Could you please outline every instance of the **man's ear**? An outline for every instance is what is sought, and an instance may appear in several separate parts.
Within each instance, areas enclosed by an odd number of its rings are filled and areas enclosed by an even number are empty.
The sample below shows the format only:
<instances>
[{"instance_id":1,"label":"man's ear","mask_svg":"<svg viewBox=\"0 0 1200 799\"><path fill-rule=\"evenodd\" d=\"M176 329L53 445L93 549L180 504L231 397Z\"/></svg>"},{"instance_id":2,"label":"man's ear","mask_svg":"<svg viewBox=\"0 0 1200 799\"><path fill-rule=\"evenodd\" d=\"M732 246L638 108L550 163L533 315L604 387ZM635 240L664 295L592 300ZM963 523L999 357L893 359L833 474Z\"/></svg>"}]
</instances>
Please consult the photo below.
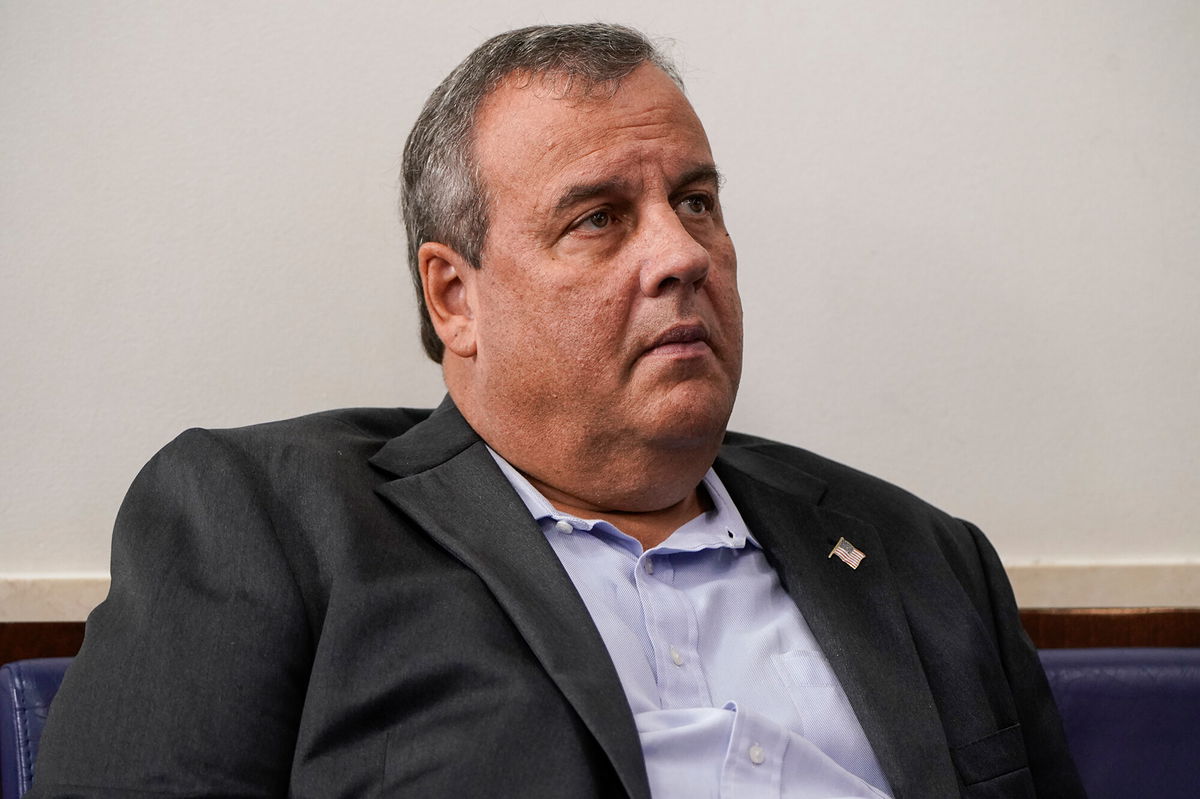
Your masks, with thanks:
<instances>
[{"instance_id":1,"label":"man's ear","mask_svg":"<svg viewBox=\"0 0 1200 799\"><path fill-rule=\"evenodd\" d=\"M446 349L463 358L473 357L476 352L475 321L470 299L469 285L475 269L453 248L438 242L426 242L418 249L418 263L425 301L433 326Z\"/></svg>"}]
</instances>

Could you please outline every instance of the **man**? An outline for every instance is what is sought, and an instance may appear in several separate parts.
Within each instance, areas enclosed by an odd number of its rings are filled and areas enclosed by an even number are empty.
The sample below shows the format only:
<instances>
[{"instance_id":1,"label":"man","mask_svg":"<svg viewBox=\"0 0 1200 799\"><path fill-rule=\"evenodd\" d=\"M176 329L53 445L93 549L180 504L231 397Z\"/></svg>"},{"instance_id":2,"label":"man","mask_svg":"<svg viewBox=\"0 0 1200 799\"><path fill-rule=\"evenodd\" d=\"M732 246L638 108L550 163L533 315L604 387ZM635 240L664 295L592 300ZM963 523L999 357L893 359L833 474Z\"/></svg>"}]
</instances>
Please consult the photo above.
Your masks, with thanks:
<instances>
[{"instance_id":1,"label":"man","mask_svg":"<svg viewBox=\"0 0 1200 799\"><path fill-rule=\"evenodd\" d=\"M500 796L1068 797L1081 795L1049 693L996 556L980 532L879 481L788 446L725 432L742 363L735 253L722 219L718 174L704 132L670 67L639 34L617 26L589 25L515 30L484 43L434 91L410 137L405 156L404 209L428 352L442 364L449 397L436 411L346 410L232 431L188 431L141 472L116 522L110 597L89 618L87 640L56 701L38 764L35 796Z\"/></svg>"}]
</instances>

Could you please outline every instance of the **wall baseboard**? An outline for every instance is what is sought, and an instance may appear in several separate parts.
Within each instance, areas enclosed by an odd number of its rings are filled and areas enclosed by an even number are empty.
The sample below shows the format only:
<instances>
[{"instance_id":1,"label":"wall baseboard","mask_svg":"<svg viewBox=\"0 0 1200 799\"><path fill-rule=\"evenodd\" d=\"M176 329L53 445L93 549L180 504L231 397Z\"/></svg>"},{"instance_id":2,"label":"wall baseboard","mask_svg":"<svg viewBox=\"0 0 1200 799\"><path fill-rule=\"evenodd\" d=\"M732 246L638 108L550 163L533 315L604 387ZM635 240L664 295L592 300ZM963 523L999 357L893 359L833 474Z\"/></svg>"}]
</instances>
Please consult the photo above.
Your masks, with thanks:
<instances>
[{"instance_id":1,"label":"wall baseboard","mask_svg":"<svg viewBox=\"0 0 1200 799\"><path fill-rule=\"evenodd\" d=\"M85 626L83 622L0 622L0 664L32 658L74 657L79 650L84 638Z\"/></svg>"},{"instance_id":2,"label":"wall baseboard","mask_svg":"<svg viewBox=\"0 0 1200 799\"><path fill-rule=\"evenodd\" d=\"M1200 562L1193 563L1143 564L1011 564L1006 566L1019 606L1023 608L1151 607L1200 608ZM104 574L30 575L0 575L0 622L55 622L82 621L107 594L109 577Z\"/></svg>"},{"instance_id":3,"label":"wall baseboard","mask_svg":"<svg viewBox=\"0 0 1200 799\"><path fill-rule=\"evenodd\" d=\"M1140 647L1200 647L1200 608L1049 608L1037 609L1023 608L1020 613L1022 624L1037 648Z\"/></svg>"}]
</instances>

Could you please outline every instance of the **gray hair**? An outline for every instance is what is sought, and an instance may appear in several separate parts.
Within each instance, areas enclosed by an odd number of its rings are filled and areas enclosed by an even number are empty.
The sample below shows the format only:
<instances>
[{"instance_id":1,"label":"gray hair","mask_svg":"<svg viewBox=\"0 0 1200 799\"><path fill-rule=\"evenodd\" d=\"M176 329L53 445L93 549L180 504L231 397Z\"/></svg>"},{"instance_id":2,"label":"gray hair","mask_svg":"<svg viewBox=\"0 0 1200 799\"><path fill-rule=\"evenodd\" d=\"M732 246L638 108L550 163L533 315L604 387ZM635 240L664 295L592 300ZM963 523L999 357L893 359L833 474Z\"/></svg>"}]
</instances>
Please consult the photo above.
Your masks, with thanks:
<instances>
[{"instance_id":1,"label":"gray hair","mask_svg":"<svg viewBox=\"0 0 1200 799\"><path fill-rule=\"evenodd\" d=\"M672 63L642 33L621 25L596 23L529 27L502 33L483 43L455 68L430 95L406 142L403 156L401 210L407 233L409 266L421 314L421 340L428 356L440 364L445 348L435 331L423 296L417 252L424 242L438 241L456 250L473 268L481 267L481 254L488 226L488 200L473 150L476 113L484 100L507 77L515 72L534 76L548 74L566 77L566 91L589 93L601 86L611 89L643 63L650 63L665 72L682 90L682 80Z\"/></svg>"}]
</instances>

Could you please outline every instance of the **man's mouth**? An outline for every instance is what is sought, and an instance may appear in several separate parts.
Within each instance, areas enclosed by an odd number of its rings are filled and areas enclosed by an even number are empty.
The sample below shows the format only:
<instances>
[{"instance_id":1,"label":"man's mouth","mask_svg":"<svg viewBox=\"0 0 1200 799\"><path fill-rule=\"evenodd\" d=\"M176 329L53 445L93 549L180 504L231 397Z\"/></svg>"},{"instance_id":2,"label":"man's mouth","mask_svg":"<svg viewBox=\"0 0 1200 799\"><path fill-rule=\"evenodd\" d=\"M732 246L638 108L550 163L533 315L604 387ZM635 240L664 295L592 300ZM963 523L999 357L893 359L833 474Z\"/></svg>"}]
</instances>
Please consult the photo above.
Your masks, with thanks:
<instances>
[{"instance_id":1,"label":"man's mouth","mask_svg":"<svg viewBox=\"0 0 1200 799\"><path fill-rule=\"evenodd\" d=\"M708 329L701 323L686 323L671 327L655 338L645 352L646 355L684 357L701 355L710 351Z\"/></svg>"}]
</instances>

